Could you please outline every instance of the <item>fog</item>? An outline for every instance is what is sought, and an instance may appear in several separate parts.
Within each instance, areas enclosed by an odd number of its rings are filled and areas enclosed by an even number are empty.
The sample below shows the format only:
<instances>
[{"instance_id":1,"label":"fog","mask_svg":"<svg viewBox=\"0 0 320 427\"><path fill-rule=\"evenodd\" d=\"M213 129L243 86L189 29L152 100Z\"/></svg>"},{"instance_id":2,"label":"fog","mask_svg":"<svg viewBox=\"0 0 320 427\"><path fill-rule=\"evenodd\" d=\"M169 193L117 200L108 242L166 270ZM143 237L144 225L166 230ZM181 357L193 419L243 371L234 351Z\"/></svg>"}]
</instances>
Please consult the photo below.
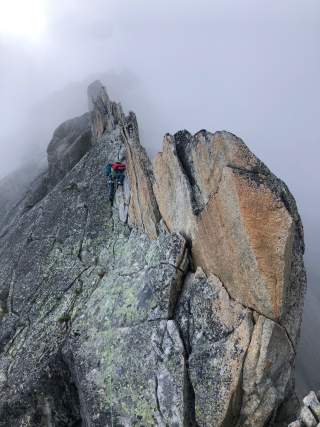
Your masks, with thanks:
<instances>
[{"instance_id":1,"label":"fog","mask_svg":"<svg viewBox=\"0 0 320 427\"><path fill-rule=\"evenodd\" d=\"M305 227L307 248L306 260L309 276L309 288L306 327L302 339L303 357L299 359L300 384L320 388L320 376L317 368L320 362L320 348L314 341L320 326L319 306L320 302L319 231L319 160L320 38L320 4L318 0L197 0L99 0L29 1L31 13L24 18L25 34L14 31L14 21L11 32L0 27L0 176L5 175L30 158L42 158L54 128L62 121L87 110L86 85L98 77L104 82L111 97L122 102L125 109L135 111L139 119L142 141L152 156L160 149L163 135L184 128L194 132L200 129L217 130L226 129L240 136L257 155L279 176L286 181L297 200ZM35 9L42 7L42 26L37 34L32 34L32 28L36 28ZM5 9L11 0L0 0L0 15Z\"/></svg>"}]
</instances>

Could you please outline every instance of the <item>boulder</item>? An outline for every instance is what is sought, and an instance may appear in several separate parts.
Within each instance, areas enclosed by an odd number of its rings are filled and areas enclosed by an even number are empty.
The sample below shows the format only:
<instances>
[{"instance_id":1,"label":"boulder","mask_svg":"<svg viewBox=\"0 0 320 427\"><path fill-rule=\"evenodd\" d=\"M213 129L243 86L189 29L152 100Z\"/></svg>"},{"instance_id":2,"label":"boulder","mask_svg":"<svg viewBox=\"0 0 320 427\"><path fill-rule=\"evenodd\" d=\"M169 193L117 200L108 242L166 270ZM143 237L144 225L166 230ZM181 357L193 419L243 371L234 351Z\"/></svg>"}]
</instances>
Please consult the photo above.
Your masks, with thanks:
<instances>
[{"instance_id":1,"label":"boulder","mask_svg":"<svg viewBox=\"0 0 320 427\"><path fill-rule=\"evenodd\" d=\"M316 393L312 390L308 395L303 398L302 406L301 406L297 420L290 423L289 427L311 427L315 426L315 427L319 426L320 422L320 392Z\"/></svg>"},{"instance_id":2,"label":"boulder","mask_svg":"<svg viewBox=\"0 0 320 427\"><path fill-rule=\"evenodd\" d=\"M154 164L155 183L154 190L162 218L170 231L178 231L192 242L192 255L195 265L203 268L206 273L218 276L233 298L244 305L283 325L287 330L292 341L296 342L300 328L306 282L303 261L304 246L302 225L294 200L284 183L275 177L263 163L253 155L240 139L226 132L219 132L212 134L203 130L192 136L186 130L173 135L165 135L163 150L156 158Z\"/></svg>"}]
</instances>

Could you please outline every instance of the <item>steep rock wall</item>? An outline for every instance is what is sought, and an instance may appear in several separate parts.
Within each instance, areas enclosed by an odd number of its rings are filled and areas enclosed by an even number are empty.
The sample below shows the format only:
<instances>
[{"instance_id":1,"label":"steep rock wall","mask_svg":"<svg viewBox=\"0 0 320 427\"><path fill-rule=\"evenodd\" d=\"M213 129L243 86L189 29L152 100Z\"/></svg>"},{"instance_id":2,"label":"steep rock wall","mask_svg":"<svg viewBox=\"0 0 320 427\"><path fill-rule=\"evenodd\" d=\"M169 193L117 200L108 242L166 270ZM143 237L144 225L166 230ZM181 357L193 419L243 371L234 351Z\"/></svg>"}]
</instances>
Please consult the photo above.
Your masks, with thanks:
<instances>
[{"instance_id":1,"label":"steep rock wall","mask_svg":"<svg viewBox=\"0 0 320 427\"><path fill-rule=\"evenodd\" d=\"M154 189L162 217L170 231L181 232L192 241L192 252L194 263L202 267L207 274L211 273L218 276L232 297L244 305L283 325L295 346L300 328L306 282L303 261L304 246L302 225L294 200L284 183L275 177L262 162L254 156L240 139L226 132L209 133L203 130L193 136L185 130L173 136L167 135L164 140L163 150L155 159L155 182Z\"/></svg>"}]
</instances>

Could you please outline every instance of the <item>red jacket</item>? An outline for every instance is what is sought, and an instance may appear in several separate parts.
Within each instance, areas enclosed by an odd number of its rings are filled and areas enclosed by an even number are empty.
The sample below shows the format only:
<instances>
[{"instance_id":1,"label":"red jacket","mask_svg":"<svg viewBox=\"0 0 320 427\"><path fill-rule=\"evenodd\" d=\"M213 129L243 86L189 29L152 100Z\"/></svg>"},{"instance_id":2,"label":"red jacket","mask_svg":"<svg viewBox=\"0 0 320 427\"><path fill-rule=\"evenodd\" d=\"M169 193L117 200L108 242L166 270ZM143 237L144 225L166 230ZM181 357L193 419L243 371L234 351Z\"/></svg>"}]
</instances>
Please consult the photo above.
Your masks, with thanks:
<instances>
[{"instance_id":1,"label":"red jacket","mask_svg":"<svg viewBox=\"0 0 320 427\"><path fill-rule=\"evenodd\" d=\"M117 162L112 164L112 169L115 170L124 171L126 170L126 166L125 164L120 162Z\"/></svg>"}]
</instances>

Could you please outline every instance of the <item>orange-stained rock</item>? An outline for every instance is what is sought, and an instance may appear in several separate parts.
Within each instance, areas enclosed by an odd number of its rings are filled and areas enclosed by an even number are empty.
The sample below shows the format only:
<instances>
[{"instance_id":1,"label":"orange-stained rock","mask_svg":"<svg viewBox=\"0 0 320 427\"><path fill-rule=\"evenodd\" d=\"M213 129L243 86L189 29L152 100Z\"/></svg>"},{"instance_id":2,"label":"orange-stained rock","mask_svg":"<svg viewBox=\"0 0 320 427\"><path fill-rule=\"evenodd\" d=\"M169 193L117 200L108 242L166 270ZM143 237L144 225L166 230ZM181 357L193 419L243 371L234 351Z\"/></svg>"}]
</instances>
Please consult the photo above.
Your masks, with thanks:
<instances>
[{"instance_id":1,"label":"orange-stained rock","mask_svg":"<svg viewBox=\"0 0 320 427\"><path fill-rule=\"evenodd\" d=\"M158 224L160 220L160 215L157 203L153 191L152 183L153 175L150 161L144 149L137 140L130 141L130 137L126 144L126 148L127 172L129 177L131 189L131 195L129 207L128 223L135 225L142 229L151 239L156 239L158 235Z\"/></svg>"},{"instance_id":2,"label":"orange-stained rock","mask_svg":"<svg viewBox=\"0 0 320 427\"><path fill-rule=\"evenodd\" d=\"M182 232L192 243L192 253L195 266L201 266L206 273L218 276L232 297L244 305L284 325L295 343L300 327L305 286L305 275L303 263L303 233L301 223L294 200L284 183L275 177L263 163L253 155L242 141L233 135L226 132L218 132L214 134L202 131L193 136L184 130L173 136L167 135L164 141L163 152L158 154L154 163L155 183L154 188L161 215L169 230Z\"/></svg>"},{"instance_id":3,"label":"orange-stained rock","mask_svg":"<svg viewBox=\"0 0 320 427\"><path fill-rule=\"evenodd\" d=\"M194 218L192 209L191 190L190 184L181 167L179 159L176 153L176 148L172 137L167 135L164 140L163 153L157 156L154 163L154 170L155 178L154 191L160 211L162 217L169 230L178 229L189 235L190 235L194 224Z\"/></svg>"},{"instance_id":4,"label":"orange-stained rock","mask_svg":"<svg viewBox=\"0 0 320 427\"><path fill-rule=\"evenodd\" d=\"M280 319L284 301L284 287L288 285L287 265L291 260L293 235L292 219L285 207L274 195L267 186L262 184L258 186L249 176L240 175L227 167L223 171L218 192L210 200L196 223L193 244L195 261L207 271L215 271L228 289L233 298L263 314L276 320Z\"/></svg>"}]
</instances>

